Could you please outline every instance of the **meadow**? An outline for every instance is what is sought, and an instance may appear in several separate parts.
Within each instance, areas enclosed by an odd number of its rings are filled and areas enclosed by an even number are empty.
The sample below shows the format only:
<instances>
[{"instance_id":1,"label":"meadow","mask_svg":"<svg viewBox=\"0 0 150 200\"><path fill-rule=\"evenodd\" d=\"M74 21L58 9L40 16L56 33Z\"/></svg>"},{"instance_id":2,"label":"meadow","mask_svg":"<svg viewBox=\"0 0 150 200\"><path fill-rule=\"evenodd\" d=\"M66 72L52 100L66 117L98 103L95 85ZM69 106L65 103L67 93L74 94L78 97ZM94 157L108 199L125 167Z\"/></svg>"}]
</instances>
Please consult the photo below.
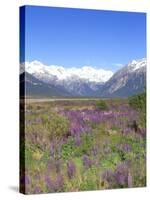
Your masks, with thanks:
<instances>
[{"instance_id":1,"label":"meadow","mask_svg":"<svg viewBox=\"0 0 150 200\"><path fill-rule=\"evenodd\" d=\"M146 184L146 126L143 117L143 112L132 105L128 99L119 99L107 99L103 100L99 99L79 100L64 100L45 102L30 102L26 103L25 114L25 142L25 149L21 149L22 154L25 162L25 174L21 178L21 187L25 187L25 193L29 194L36 193L61 192L65 192L121 188L144 187Z\"/></svg>"}]
</instances>

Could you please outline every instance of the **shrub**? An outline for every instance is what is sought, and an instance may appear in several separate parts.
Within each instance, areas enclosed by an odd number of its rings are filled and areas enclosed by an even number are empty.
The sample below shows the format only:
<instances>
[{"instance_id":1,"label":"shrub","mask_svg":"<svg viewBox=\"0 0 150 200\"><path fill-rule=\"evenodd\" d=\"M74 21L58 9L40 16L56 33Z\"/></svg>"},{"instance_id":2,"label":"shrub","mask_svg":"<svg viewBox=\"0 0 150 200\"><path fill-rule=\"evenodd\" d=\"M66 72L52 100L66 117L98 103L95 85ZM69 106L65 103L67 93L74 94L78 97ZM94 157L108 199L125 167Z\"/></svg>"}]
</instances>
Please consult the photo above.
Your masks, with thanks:
<instances>
[{"instance_id":1,"label":"shrub","mask_svg":"<svg viewBox=\"0 0 150 200\"><path fill-rule=\"evenodd\" d=\"M144 125L145 127L146 123L146 91L144 91L144 92L133 96L129 97L129 105L135 109L140 113L140 118L142 125Z\"/></svg>"},{"instance_id":2,"label":"shrub","mask_svg":"<svg viewBox=\"0 0 150 200\"><path fill-rule=\"evenodd\" d=\"M107 110L108 108L108 107L107 103L103 100L99 100L96 104L96 108L102 110Z\"/></svg>"},{"instance_id":3,"label":"shrub","mask_svg":"<svg viewBox=\"0 0 150 200\"><path fill-rule=\"evenodd\" d=\"M141 111L142 109L142 111L146 111L146 93L144 90L144 92L133 96L129 97L129 105L134 108Z\"/></svg>"},{"instance_id":4,"label":"shrub","mask_svg":"<svg viewBox=\"0 0 150 200\"><path fill-rule=\"evenodd\" d=\"M66 134L68 131L68 120L65 118L59 115L54 115L45 125L45 129L46 127L49 131L50 137L61 137L65 135L66 135Z\"/></svg>"},{"instance_id":5,"label":"shrub","mask_svg":"<svg viewBox=\"0 0 150 200\"><path fill-rule=\"evenodd\" d=\"M34 116L32 120L33 121L32 124L27 125L26 128L26 133L29 134L36 135L36 138L39 137L41 141L41 137L45 137L46 141L48 136L50 139L55 138L59 138L63 136L65 136L68 131L69 127L68 129L69 124L68 120L64 117L57 114L53 114L45 113L47 114L42 114Z\"/></svg>"}]
</instances>

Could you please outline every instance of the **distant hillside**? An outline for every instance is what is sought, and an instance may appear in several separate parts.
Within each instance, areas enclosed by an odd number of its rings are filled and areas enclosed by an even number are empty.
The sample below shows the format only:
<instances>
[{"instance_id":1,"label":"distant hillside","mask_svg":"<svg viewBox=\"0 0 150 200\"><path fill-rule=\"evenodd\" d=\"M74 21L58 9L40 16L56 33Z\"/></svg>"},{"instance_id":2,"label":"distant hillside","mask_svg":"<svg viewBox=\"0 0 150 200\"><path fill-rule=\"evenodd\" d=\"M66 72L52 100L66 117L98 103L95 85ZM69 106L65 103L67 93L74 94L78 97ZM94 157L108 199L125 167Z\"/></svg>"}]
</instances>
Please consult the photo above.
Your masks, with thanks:
<instances>
[{"instance_id":1,"label":"distant hillside","mask_svg":"<svg viewBox=\"0 0 150 200\"><path fill-rule=\"evenodd\" d=\"M142 92L146 84L146 59L139 60L135 60L131 62L118 71L114 74L109 71L107 71L100 69L95 69L91 67L74 68L66 69L62 67L56 66L46 66L41 63L36 61L31 63L25 62L25 72L23 72L23 68L21 68L22 73L20 74L21 80L21 88L24 88L24 82L25 80L26 96L38 96L42 97L57 96L62 96L95 97L126 97Z\"/></svg>"},{"instance_id":2,"label":"distant hillside","mask_svg":"<svg viewBox=\"0 0 150 200\"><path fill-rule=\"evenodd\" d=\"M114 74L105 84L101 91L100 90L100 95L104 97L124 97L131 96L138 93L142 92L144 90L146 83L146 61L145 59L141 59L143 60L133 61Z\"/></svg>"},{"instance_id":3,"label":"distant hillside","mask_svg":"<svg viewBox=\"0 0 150 200\"><path fill-rule=\"evenodd\" d=\"M42 81L39 80L30 74L26 72L22 72L24 73L20 74L20 95L23 96L24 94L24 88L25 90L25 95L28 96L46 97L55 96L69 96L70 94L68 92L61 88L58 88L50 84L47 84Z\"/></svg>"}]
</instances>

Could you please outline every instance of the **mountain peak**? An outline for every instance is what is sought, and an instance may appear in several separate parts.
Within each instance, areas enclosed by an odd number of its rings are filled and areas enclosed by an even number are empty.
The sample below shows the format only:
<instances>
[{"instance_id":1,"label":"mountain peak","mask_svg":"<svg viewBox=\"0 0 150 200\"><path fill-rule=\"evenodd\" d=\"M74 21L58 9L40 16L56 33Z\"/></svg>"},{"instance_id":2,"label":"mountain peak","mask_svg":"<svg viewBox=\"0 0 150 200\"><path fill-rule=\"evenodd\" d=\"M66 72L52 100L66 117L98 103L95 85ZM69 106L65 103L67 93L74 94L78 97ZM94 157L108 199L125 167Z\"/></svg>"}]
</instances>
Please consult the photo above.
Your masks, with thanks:
<instances>
[{"instance_id":1,"label":"mountain peak","mask_svg":"<svg viewBox=\"0 0 150 200\"><path fill-rule=\"evenodd\" d=\"M146 67L147 61L146 63L146 58L143 58L139 60L134 60L130 62L127 66L130 68L131 68L132 71L134 71L144 67Z\"/></svg>"},{"instance_id":2,"label":"mountain peak","mask_svg":"<svg viewBox=\"0 0 150 200\"><path fill-rule=\"evenodd\" d=\"M114 74L110 71L90 66L85 66L78 68L79 67L66 68L62 66L52 65L48 66L43 64L37 60L30 62L21 63L20 71L23 72L25 71L40 81L32 81L32 86L31 84L32 89L36 90L39 88L35 88L35 86L40 88L44 87L43 91L53 87L54 92L57 88L58 92L59 95L61 90L62 91L61 95L65 94L75 96L90 96L113 97L124 97L135 94L142 91L145 86L146 74L146 60L145 58L138 60L134 60L129 63L119 70ZM37 83L40 83L39 87ZM41 81L43 83L41 86ZM47 95L47 91L46 92Z\"/></svg>"},{"instance_id":3,"label":"mountain peak","mask_svg":"<svg viewBox=\"0 0 150 200\"><path fill-rule=\"evenodd\" d=\"M114 74L109 81L108 80L103 88L102 95L103 96L110 97L127 97L127 96L136 94L143 91L144 88L146 84L146 59L144 58L139 60L134 60L132 61Z\"/></svg>"},{"instance_id":4,"label":"mountain peak","mask_svg":"<svg viewBox=\"0 0 150 200\"><path fill-rule=\"evenodd\" d=\"M31 62L33 66L34 65L42 65L42 63L40 61L36 60L35 60Z\"/></svg>"},{"instance_id":5,"label":"mountain peak","mask_svg":"<svg viewBox=\"0 0 150 200\"><path fill-rule=\"evenodd\" d=\"M38 77L42 75L41 74L47 78L50 77L54 76L58 79L56 80L63 80L65 81L73 77L77 78L78 79L82 79L91 82L103 83L110 79L110 78L113 74L113 72L108 70L100 69L90 66L84 66L80 68L75 67L71 68L66 68L62 66L53 65L47 66L36 60L35 61L29 62L25 62L25 71L26 71L31 74L33 74Z\"/></svg>"}]
</instances>

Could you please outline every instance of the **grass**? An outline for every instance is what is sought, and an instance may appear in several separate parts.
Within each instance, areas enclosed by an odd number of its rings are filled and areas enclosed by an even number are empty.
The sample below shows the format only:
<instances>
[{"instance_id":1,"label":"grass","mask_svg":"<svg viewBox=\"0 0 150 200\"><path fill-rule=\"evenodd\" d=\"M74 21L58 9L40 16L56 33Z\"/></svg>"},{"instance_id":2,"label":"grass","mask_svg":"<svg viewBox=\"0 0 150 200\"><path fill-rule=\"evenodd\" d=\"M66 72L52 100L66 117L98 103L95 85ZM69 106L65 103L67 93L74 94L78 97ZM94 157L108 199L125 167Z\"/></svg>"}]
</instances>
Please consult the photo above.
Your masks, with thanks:
<instances>
[{"instance_id":1,"label":"grass","mask_svg":"<svg viewBox=\"0 0 150 200\"><path fill-rule=\"evenodd\" d=\"M97 110L97 101L93 100L86 101L84 102L79 100L66 102L66 101L42 102L27 104L26 108L25 141L25 163L26 175L29 181L21 183L26 186L26 194L36 193L61 192L106 189L113 188L136 187L141 187L146 185L146 157L145 136L139 131L145 128L143 124L141 126L140 121L141 117L140 112L130 106L127 99L109 99L102 105L107 105L107 110L100 106ZM135 120L140 124L138 133L133 129L135 128L130 127L132 120ZM21 149L22 155L24 154L23 149ZM137 117L134 119L133 116Z\"/></svg>"}]
</instances>

